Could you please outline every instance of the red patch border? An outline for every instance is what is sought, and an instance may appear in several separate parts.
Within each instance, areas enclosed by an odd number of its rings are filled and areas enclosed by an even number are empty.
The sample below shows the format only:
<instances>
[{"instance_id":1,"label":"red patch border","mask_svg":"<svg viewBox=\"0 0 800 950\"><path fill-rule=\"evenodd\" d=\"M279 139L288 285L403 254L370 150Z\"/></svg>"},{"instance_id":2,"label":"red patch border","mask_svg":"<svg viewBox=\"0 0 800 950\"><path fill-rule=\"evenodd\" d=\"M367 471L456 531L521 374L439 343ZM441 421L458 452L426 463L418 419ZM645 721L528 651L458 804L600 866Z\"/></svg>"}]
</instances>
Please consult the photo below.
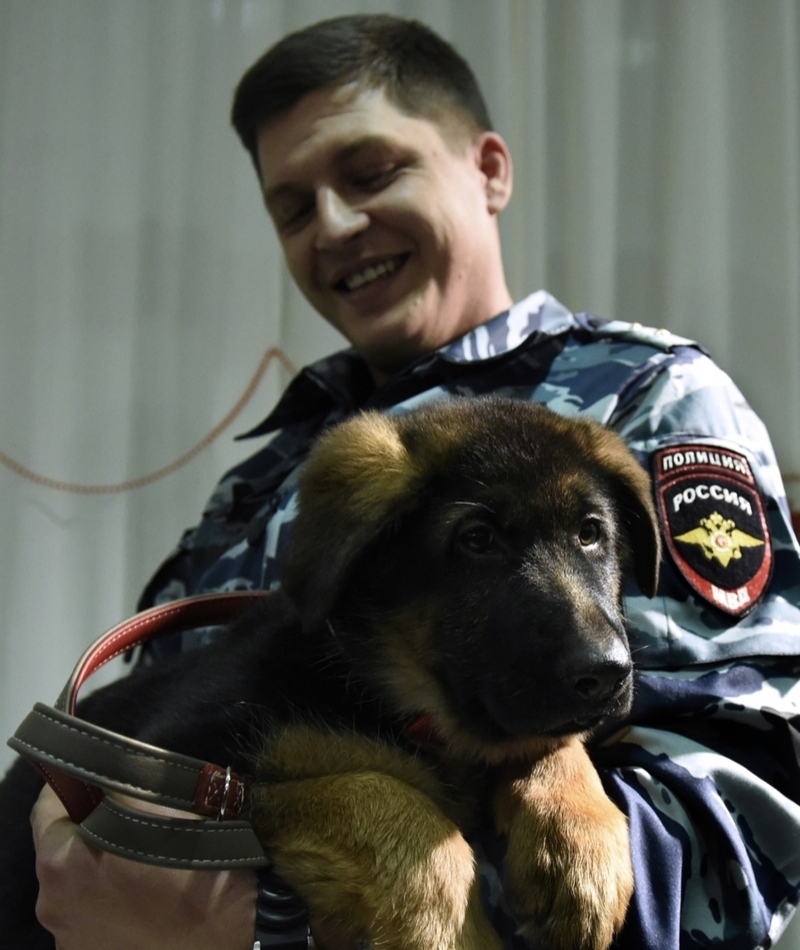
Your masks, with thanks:
<instances>
[{"instance_id":1,"label":"red patch border","mask_svg":"<svg viewBox=\"0 0 800 950\"><path fill-rule=\"evenodd\" d=\"M738 452L706 443L682 443L659 450L654 457L654 486L664 534L673 562L693 591L714 607L731 616L742 617L753 609L766 591L773 569L773 546L763 499L757 487L747 458ZM708 474L716 480L747 487L752 492L757 504L757 516L764 538L764 555L759 569L745 584L727 588L715 584L700 575L686 560L675 544L665 501L666 492L678 482L690 476L695 477L701 474ZM698 453L728 459L732 465L696 461ZM671 465L666 468L665 461L669 456L672 460ZM675 456L680 456L680 461L675 461Z\"/></svg>"}]
</instances>

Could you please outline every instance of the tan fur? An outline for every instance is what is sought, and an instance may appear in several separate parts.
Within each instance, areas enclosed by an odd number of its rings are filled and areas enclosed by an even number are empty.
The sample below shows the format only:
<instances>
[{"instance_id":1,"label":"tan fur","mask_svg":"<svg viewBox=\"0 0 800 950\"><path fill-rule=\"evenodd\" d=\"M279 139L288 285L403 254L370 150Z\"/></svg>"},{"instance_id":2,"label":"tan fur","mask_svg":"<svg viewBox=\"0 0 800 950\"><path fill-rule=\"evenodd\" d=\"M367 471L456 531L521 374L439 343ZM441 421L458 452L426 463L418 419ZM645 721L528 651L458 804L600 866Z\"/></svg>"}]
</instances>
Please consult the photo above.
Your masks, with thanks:
<instances>
[{"instance_id":1,"label":"tan fur","mask_svg":"<svg viewBox=\"0 0 800 950\"><path fill-rule=\"evenodd\" d=\"M436 803L443 793L426 768L391 747L360 737L325 735L308 728L288 728L267 751L263 762L272 772L273 781L256 786L252 803L253 821L270 844L278 872L304 895L316 918L328 920L354 940L367 940L377 950L491 950L501 945L482 913L473 853L459 830ZM274 781L277 772L284 780Z\"/></svg>"},{"instance_id":2,"label":"tan fur","mask_svg":"<svg viewBox=\"0 0 800 950\"><path fill-rule=\"evenodd\" d=\"M396 429L385 416L374 414L359 416L342 424L335 439L330 439L311 458L304 472L303 478L309 492L321 503L328 502L330 495L335 495L337 503L345 486L348 492L348 511L354 520L367 519L371 521L381 517L387 504L406 493L417 472L417 467L400 440ZM377 471L381 472L379 480L374 477Z\"/></svg>"},{"instance_id":3,"label":"tan fur","mask_svg":"<svg viewBox=\"0 0 800 950\"><path fill-rule=\"evenodd\" d=\"M450 455L462 443L462 433L452 427L438 429L411 451L403 442L397 420L379 413L363 413L342 423L319 442L302 475L303 491L317 503L338 505L346 496L348 516L355 522L378 523L384 518L388 507L393 507L418 484L436 470L446 467Z\"/></svg>"},{"instance_id":4,"label":"tan fur","mask_svg":"<svg viewBox=\"0 0 800 950\"><path fill-rule=\"evenodd\" d=\"M507 896L513 908L527 924L526 931L551 947L606 947L622 924L634 889L626 818L605 795L600 780L581 742L575 739L499 786L496 799L498 826L509 840Z\"/></svg>"},{"instance_id":5,"label":"tan fur","mask_svg":"<svg viewBox=\"0 0 800 950\"><path fill-rule=\"evenodd\" d=\"M440 782L427 764L410 756L393 745L358 734L341 734L323 727L306 724L299 724L286 727L275 734L261 753L258 760L259 779L263 782L287 782L318 778L333 775L374 771L382 773L417 789L434 801L439 808L447 810L448 800Z\"/></svg>"},{"instance_id":6,"label":"tan fur","mask_svg":"<svg viewBox=\"0 0 800 950\"><path fill-rule=\"evenodd\" d=\"M493 778L497 827L508 839L507 893L527 932L557 950L605 950L624 920L633 885L626 819L607 797L579 736L531 736L488 744L461 726L429 668L436 649L431 630L438 605L409 598L409 604L375 624L381 650L373 675L397 712L429 712L447 739L440 770L386 743L363 736L342 735L317 725L291 726L273 736L262 754L253 800L253 819L281 874L306 898L315 917L335 922L335 929L382 950L491 950L500 945L481 908L473 854L456 823L460 813L442 776L453 763L476 763ZM467 410L445 408L420 420L364 413L334 429L321 440L302 475L300 512L282 580L310 631L322 625L360 551L409 507L432 475L445 471L478 426ZM619 479L646 536L635 568L641 588L651 596L656 584L660 540L647 477L618 436L590 422L548 416L551 428L574 433L595 465ZM554 473L534 490L566 499L577 485ZM563 576L564 597L581 600L590 614L592 598ZM467 773L454 769L448 780L454 786Z\"/></svg>"}]
</instances>

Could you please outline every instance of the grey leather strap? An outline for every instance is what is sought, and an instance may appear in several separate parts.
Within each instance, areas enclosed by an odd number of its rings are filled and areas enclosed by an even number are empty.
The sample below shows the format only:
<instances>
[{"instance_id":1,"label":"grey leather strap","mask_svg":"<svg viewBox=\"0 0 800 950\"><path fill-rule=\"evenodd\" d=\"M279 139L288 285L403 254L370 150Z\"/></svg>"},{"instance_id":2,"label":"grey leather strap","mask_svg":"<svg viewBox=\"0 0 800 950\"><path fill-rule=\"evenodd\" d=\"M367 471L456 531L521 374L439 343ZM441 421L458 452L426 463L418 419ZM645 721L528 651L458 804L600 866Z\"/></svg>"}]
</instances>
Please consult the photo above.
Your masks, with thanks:
<instances>
[{"instance_id":1,"label":"grey leather strap","mask_svg":"<svg viewBox=\"0 0 800 950\"><path fill-rule=\"evenodd\" d=\"M23 756L47 763L66 774L107 790L120 792L151 802L188 811L192 810L199 774L206 763L119 735L38 702L20 725L8 744Z\"/></svg>"},{"instance_id":2,"label":"grey leather strap","mask_svg":"<svg viewBox=\"0 0 800 950\"><path fill-rule=\"evenodd\" d=\"M79 835L95 847L141 862L183 869L256 869L269 864L250 824L244 821L226 821L218 822L164 817L132 809L107 796L79 826Z\"/></svg>"},{"instance_id":3,"label":"grey leather strap","mask_svg":"<svg viewBox=\"0 0 800 950\"><path fill-rule=\"evenodd\" d=\"M37 767L61 799L85 839L105 850L161 866L226 869L267 867L269 862L249 823L236 819L245 804L244 780L227 768L171 752L83 721L73 714L79 687L92 672L130 646L210 617L217 623L228 621L265 594L264 593L207 595L149 610L114 628L98 640L82 657L55 708L37 703L7 744ZM168 819L126 807L105 797L107 790L216 820Z\"/></svg>"}]
</instances>

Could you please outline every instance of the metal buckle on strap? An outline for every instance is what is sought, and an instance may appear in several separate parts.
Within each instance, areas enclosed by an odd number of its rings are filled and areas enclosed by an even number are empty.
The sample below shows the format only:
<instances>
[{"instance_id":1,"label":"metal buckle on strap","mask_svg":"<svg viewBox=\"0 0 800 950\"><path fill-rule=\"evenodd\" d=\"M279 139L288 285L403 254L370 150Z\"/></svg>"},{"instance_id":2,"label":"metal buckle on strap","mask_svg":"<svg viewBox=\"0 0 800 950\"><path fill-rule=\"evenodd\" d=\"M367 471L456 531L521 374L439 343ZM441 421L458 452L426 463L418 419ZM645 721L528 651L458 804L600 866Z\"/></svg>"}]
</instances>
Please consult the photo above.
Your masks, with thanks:
<instances>
[{"instance_id":1,"label":"metal buckle on strap","mask_svg":"<svg viewBox=\"0 0 800 950\"><path fill-rule=\"evenodd\" d=\"M262 591L197 596L145 611L105 633L82 655L54 709L37 703L8 743L37 767L52 786L72 817L100 848L144 860L174 866L234 867L260 867L268 861L249 823L237 820L246 802L245 780L228 768L171 752L88 723L74 715L79 689L92 673L118 654L158 636L206 623L226 623L269 594ZM132 812L125 816L103 797L106 791L117 791L133 797L212 818L215 822L189 822L184 834L175 835L179 823L153 818L146 821ZM145 829L153 839L145 853L138 853L130 828ZM199 849L195 844L201 836L207 839ZM178 841L185 854L175 851ZM237 845L229 852L226 842Z\"/></svg>"},{"instance_id":2,"label":"metal buckle on strap","mask_svg":"<svg viewBox=\"0 0 800 950\"><path fill-rule=\"evenodd\" d=\"M244 807L246 796L245 782L242 777L232 771L230 767L226 769L208 762L200 774L192 810L198 814L221 821L238 817Z\"/></svg>"},{"instance_id":3,"label":"metal buckle on strap","mask_svg":"<svg viewBox=\"0 0 800 950\"><path fill-rule=\"evenodd\" d=\"M219 811L218 820L224 820L228 802L228 796L230 789L232 772L230 766L227 766L226 771L223 793L222 796L222 802Z\"/></svg>"}]
</instances>

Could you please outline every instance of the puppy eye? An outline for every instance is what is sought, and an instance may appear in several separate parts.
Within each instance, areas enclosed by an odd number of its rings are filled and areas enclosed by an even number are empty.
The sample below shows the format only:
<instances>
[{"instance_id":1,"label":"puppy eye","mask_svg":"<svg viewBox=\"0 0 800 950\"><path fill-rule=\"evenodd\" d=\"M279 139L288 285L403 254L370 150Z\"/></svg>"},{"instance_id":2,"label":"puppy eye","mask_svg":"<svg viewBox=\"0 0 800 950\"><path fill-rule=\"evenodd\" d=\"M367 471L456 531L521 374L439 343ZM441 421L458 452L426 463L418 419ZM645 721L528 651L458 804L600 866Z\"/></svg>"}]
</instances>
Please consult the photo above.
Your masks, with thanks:
<instances>
[{"instance_id":1,"label":"puppy eye","mask_svg":"<svg viewBox=\"0 0 800 950\"><path fill-rule=\"evenodd\" d=\"M581 545L585 547L590 547L594 546L600 541L602 534L600 523L595 518L586 518L579 529L578 538Z\"/></svg>"},{"instance_id":2,"label":"puppy eye","mask_svg":"<svg viewBox=\"0 0 800 950\"><path fill-rule=\"evenodd\" d=\"M496 541L494 533L491 528L485 525L478 525L470 528L461 533L458 538L458 542L461 547L473 554L486 554L494 549Z\"/></svg>"}]
</instances>

